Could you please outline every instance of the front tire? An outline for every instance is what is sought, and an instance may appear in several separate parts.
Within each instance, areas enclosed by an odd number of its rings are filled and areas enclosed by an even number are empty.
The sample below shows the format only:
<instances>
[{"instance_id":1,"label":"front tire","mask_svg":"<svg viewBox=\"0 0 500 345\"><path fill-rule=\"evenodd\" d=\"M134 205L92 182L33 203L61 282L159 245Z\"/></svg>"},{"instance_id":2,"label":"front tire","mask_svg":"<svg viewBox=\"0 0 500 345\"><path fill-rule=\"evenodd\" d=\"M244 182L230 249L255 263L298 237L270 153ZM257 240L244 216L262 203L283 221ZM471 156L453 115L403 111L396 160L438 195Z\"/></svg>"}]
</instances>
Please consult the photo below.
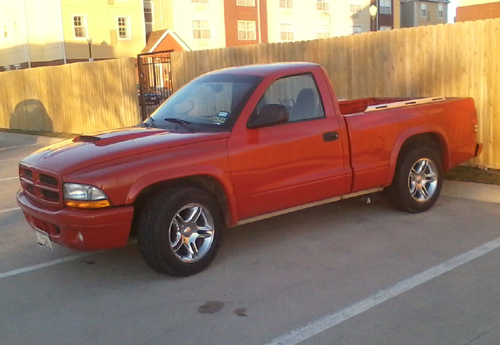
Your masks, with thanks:
<instances>
[{"instance_id":1,"label":"front tire","mask_svg":"<svg viewBox=\"0 0 500 345\"><path fill-rule=\"evenodd\" d=\"M158 272L174 276L188 276L201 272L212 262L216 255L220 244L223 223L220 208L211 196L202 189L191 187L178 187L161 192L153 197L145 206L140 216L138 227L138 247L143 258L150 267Z\"/></svg>"},{"instance_id":2,"label":"front tire","mask_svg":"<svg viewBox=\"0 0 500 345\"><path fill-rule=\"evenodd\" d=\"M388 189L389 197L393 206L403 211L414 213L424 212L432 207L436 202L440 194L442 186L442 174L441 161L438 154L435 149L425 146L421 147L413 147L403 152L398 163L393 181L391 185Z\"/></svg>"}]
</instances>

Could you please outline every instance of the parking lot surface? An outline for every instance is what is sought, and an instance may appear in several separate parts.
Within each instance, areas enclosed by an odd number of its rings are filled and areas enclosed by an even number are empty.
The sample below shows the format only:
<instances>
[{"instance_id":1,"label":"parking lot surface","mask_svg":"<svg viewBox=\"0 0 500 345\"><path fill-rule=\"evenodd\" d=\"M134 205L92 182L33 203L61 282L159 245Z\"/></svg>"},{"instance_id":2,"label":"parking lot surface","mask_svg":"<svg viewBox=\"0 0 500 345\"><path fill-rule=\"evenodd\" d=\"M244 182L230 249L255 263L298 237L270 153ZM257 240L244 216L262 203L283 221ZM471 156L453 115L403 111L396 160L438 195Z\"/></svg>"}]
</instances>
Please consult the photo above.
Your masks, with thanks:
<instances>
[{"instance_id":1,"label":"parking lot surface","mask_svg":"<svg viewBox=\"0 0 500 345\"><path fill-rule=\"evenodd\" d=\"M49 143L52 139L0 132L0 332L0 343L4 345L58 344L197 344L288 345L295 344L388 345L435 344L492 345L500 342L500 226L500 207L495 198L500 194L496 186L483 186L446 183L445 191L434 208L424 214L408 214L394 210L384 199L368 204L355 199L329 204L231 229L225 232L219 255L206 271L188 278L173 278L155 273L144 264L133 241L125 248L95 253L79 253L56 245L53 252L36 245L34 232L30 229L16 203L15 194L19 186L17 167L19 160L31 152ZM468 198L474 194L491 196L487 198Z\"/></svg>"}]
</instances>

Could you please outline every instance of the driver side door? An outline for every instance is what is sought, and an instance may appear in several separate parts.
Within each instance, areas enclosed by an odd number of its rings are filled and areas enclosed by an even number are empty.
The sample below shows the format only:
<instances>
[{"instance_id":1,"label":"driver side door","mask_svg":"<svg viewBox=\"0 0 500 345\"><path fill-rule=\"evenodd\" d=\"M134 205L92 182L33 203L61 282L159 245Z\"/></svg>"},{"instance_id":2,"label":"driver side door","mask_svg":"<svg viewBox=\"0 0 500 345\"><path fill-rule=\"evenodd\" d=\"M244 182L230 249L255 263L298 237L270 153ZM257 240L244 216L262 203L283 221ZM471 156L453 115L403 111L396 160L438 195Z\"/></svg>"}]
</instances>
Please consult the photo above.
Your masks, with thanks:
<instances>
[{"instance_id":1,"label":"driver side door","mask_svg":"<svg viewBox=\"0 0 500 345\"><path fill-rule=\"evenodd\" d=\"M228 140L229 159L240 219L245 219L345 194L348 190L348 170L340 133L340 125L335 114L327 114L314 77L313 72L276 79L266 91L256 107L252 116L258 116L260 108L271 103L287 107L289 116L288 122L271 126L252 129L247 128L243 134L232 136Z\"/></svg>"}]
</instances>

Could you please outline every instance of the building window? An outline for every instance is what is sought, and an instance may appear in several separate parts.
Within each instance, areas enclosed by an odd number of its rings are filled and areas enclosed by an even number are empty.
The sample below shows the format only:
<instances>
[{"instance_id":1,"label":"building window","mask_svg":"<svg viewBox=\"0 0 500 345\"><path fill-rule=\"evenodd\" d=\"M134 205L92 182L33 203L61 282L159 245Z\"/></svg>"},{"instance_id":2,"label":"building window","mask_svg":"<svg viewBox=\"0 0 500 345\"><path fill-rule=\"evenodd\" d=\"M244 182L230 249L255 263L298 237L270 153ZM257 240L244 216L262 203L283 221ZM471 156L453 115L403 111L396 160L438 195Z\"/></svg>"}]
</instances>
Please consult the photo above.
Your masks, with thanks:
<instances>
[{"instance_id":1,"label":"building window","mask_svg":"<svg viewBox=\"0 0 500 345\"><path fill-rule=\"evenodd\" d=\"M238 40L256 40L256 22L254 21L238 21Z\"/></svg>"},{"instance_id":2,"label":"building window","mask_svg":"<svg viewBox=\"0 0 500 345\"><path fill-rule=\"evenodd\" d=\"M8 32L7 25L5 25L4 28L4 36L3 34L4 38L6 38L8 37Z\"/></svg>"},{"instance_id":3,"label":"building window","mask_svg":"<svg viewBox=\"0 0 500 345\"><path fill-rule=\"evenodd\" d=\"M194 3L208 3L208 0L191 0L193 4Z\"/></svg>"},{"instance_id":4,"label":"building window","mask_svg":"<svg viewBox=\"0 0 500 345\"><path fill-rule=\"evenodd\" d=\"M421 17L427 18L428 15L427 4L423 3L421 5Z\"/></svg>"},{"instance_id":5,"label":"building window","mask_svg":"<svg viewBox=\"0 0 500 345\"><path fill-rule=\"evenodd\" d=\"M352 18L359 18L359 14L361 13L361 6L359 2L360 1L351 1L350 6L350 10Z\"/></svg>"},{"instance_id":6,"label":"building window","mask_svg":"<svg viewBox=\"0 0 500 345\"><path fill-rule=\"evenodd\" d=\"M328 6L328 0L317 0L317 9L319 10L328 11L329 7Z\"/></svg>"},{"instance_id":7,"label":"building window","mask_svg":"<svg viewBox=\"0 0 500 345\"><path fill-rule=\"evenodd\" d=\"M118 17L117 21L118 25L118 33L119 39L129 39L131 38L130 33L130 18L128 17Z\"/></svg>"},{"instance_id":8,"label":"building window","mask_svg":"<svg viewBox=\"0 0 500 345\"><path fill-rule=\"evenodd\" d=\"M444 18L444 5L440 4L439 6L438 4L438 18L442 18L440 19Z\"/></svg>"},{"instance_id":9,"label":"building window","mask_svg":"<svg viewBox=\"0 0 500 345\"><path fill-rule=\"evenodd\" d=\"M358 34L362 33L362 27L360 26L353 26L352 29L353 34Z\"/></svg>"},{"instance_id":10,"label":"building window","mask_svg":"<svg viewBox=\"0 0 500 345\"><path fill-rule=\"evenodd\" d=\"M193 20L193 37L196 39L210 39L210 24L208 20Z\"/></svg>"},{"instance_id":11,"label":"building window","mask_svg":"<svg viewBox=\"0 0 500 345\"><path fill-rule=\"evenodd\" d=\"M387 15L391 15L392 13L392 0L380 0L379 5L380 14Z\"/></svg>"},{"instance_id":12,"label":"building window","mask_svg":"<svg viewBox=\"0 0 500 345\"><path fill-rule=\"evenodd\" d=\"M18 43L18 37L17 22L14 22L13 25L13 36L15 43Z\"/></svg>"},{"instance_id":13,"label":"building window","mask_svg":"<svg viewBox=\"0 0 500 345\"><path fill-rule=\"evenodd\" d=\"M148 24L154 24L154 5L151 0L148 0L144 1L144 11L145 23Z\"/></svg>"},{"instance_id":14,"label":"building window","mask_svg":"<svg viewBox=\"0 0 500 345\"><path fill-rule=\"evenodd\" d=\"M73 15L73 29L74 37L77 38L83 38L83 39L87 37L87 23L86 16L75 15L74 17Z\"/></svg>"},{"instance_id":15,"label":"building window","mask_svg":"<svg viewBox=\"0 0 500 345\"><path fill-rule=\"evenodd\" d=\"M392 30L392 27L390 26L380 26L379 29L379 31L388 31Z\"/></svg>"},{"instance_id":16,"label":"building window","mask_svg":"<svg viewBox=\"0 0 500 345\"><path fill-rule=\"evenodd\" d=\"M294 34L292 30L292 24L280 24L280 36L282 41L293 41L294 39Z\"/></svg>"},{"instance_id":17,"label":"building window","mask_svg":"<svg viewBox=\"0 0 500 345\"><path fill-rule=\"evenodd\" d=\"M254 7L255 5L255 0L237 0L237 6L241 6Z\"/></svg>"},{"instance_id":18,"label":"building window","mask_svg":"<svg viewBox=\"0 0 500 345\"><path fill-rule=\"evenodd\" d=\"M360 4L352 3L350 5L350 12L354 14L359 14L361 11L361 6Z\"/></svg>"},{"instance_id":19,"label":"building window","mask_svg":"<svg viewBox=\"0 0 500 345\"><path fill-rule=\"evenodd\" d=\"M293 1L291 0L280 0L279 4L280 8L293 8Z\"/></svg>"},{"instance_id":20,"label":"building window","mask_svg":"<svg viewBox=\"0 0 500 345\"><path fill-rule=\"evenodd\" d=\"M317 31L317 38L326 38L330 37L330 27L327 25L319 25Z\"/></svg>"}]
</instances>

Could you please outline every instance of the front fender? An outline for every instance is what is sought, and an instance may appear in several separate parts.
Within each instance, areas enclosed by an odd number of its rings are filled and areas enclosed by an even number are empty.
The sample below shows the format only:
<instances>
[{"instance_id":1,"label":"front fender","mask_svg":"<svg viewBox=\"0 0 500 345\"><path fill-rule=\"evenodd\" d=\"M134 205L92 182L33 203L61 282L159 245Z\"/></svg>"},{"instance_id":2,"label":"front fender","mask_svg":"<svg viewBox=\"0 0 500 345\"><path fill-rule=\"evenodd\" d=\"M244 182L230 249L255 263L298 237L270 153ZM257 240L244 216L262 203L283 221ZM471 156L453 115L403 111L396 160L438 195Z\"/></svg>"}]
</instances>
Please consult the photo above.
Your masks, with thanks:
<instances>
[{"instance_id":1,"label":"front fender","mask_svg":"<svg viewBox=\"0 0 500 345\"><path fill-rule=\"evenodd\" d=\"M145 174L138 179L130 188L125 201L126 204L133 204L144 190L155 188L156 185L160 186L165 183L171 183L175 184L176 181L184 180L196 177L209 177L216 181L222 188L227 202L228 210L223 210L228 212L227 222L229 227L236 224L238 220L237 206L233 186L227 173L223 170L213 166L204 165L198 166L190 166L188 170L184 168L170 169L160 170Z\"/></svg>"}]
</instances>

